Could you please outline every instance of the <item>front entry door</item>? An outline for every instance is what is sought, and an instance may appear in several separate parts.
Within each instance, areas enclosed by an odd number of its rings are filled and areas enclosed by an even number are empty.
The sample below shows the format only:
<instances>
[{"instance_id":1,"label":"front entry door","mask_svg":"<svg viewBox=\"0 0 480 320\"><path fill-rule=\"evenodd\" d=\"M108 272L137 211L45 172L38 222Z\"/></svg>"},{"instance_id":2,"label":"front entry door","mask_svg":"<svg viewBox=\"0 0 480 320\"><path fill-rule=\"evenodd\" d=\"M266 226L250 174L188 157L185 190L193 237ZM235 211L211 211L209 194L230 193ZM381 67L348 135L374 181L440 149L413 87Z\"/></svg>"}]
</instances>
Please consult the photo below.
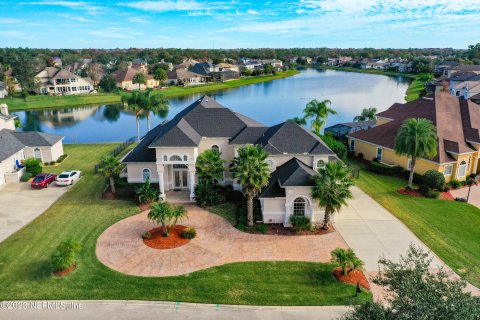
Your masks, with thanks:
<instances>
[{"instance_id":1,"label":"front entry door","mask_svg":"<svg viewBox=\"0 0 480 320\"><path fill-rule=\"evenodd\" d=\"M184 189L188 188L188 171L184 170L174 170L174 183L175 189Z\"/></svg>"}]
</instances>

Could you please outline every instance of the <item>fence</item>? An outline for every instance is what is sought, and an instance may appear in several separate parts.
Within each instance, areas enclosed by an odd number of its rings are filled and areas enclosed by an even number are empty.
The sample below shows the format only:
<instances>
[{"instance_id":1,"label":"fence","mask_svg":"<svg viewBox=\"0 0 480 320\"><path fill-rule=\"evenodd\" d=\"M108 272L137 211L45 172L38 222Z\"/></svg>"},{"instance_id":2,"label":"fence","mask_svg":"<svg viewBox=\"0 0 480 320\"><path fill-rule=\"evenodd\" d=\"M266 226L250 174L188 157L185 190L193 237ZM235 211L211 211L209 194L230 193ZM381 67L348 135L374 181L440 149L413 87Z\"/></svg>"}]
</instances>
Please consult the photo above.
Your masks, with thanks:
<instances>
[{"instance_id":1,"label":"fence","mask_svg":"<svg viewBox=\"0 0 480 320\"><path fill-rule=\"evenodd\" d=\"M107 155L110 156L116 157L120 154L128 147L133 143L136 141L136 137L132 137L130 138L119 145L111 152ZM98 173L103 166L103 164L101 163L99 163L95 165L95 173Z\"/></svg>"}]
</instances>

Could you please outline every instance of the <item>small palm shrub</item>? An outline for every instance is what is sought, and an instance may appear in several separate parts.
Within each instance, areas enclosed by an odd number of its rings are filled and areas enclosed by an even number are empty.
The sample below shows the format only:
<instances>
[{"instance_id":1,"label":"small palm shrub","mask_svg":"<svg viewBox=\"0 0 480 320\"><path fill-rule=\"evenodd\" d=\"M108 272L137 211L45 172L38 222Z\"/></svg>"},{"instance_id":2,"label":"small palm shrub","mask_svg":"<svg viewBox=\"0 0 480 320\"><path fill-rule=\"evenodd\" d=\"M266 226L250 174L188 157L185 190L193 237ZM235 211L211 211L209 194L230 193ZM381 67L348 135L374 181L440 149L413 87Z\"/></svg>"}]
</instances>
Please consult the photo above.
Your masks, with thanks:
<instances>
[{"instance_id":1,"label":"small palm shrub","mask_svg":"<svg viewBox=\"0 0 480 320\"><path fill-rule=\"evenodd\" d=\"M297 232L306 231L313 229L312 228L310 221L307 217L303 216L292 216L294 215L290 216L289 220L292 225L293 229Z\"/></svg>"},{"instance_id":2,"label":"small palm shrub","mask_svg":"<svg viewBox=\"0 0 480 320\"><path fill-rule=\"evenodd\" d=\"M25 163L26 172L30 173L33 177L34 176L42 172L43 168L42 170L41 162L39 160L32 158L30 158L26 160Z\"/></svg>"},{"instance_id":3,"label":"small palm shrub","mask_svg":"<svg viewBox=\"0 0 480 320\"><path fill-rule=\"evenodd\" d=\"M185 239L192 239L196 237L197 233L196 229L194 228L187 228L181 233L181 237Z\"/></svg>"},{"instance_id":4,"label":"small palm shrub","mask_svg":"<svg viewBox=\"0 0 480 320\"><path fill-rule=\"evenodd\" d=\"M200 207L205 207L214 205L222 203L222 198L217 192L213 186L212 183L206 180L201 180L195 188L195 199L197 203Z\"/></svg>"},{"instance_id":5,"label":"small palm shrub","mask_svg":"<svg viewBox=\"0 0 480 320\"><path fill-rule=\"evenodd\" d=\"M20 181L25 182L29 181L32 177L32 174L31 174L27 172L26 172L21 176Z\"/></svg>"},{"instance_id":6,"label":"small palm shrub","mask_svg":"<svg viewBox=\"0 0 480 320\"><path fill-rule=\"evenodd\" d=\"M150 203L158 199L159 193L159 189L158 189L151 185L150 180L147 180L147 182L137 187L136 187L135 191L136 197L139 203L141 204L145 204Z\"/></svg>"},{"instance_id":7,"label":"small palm shrub","mask_svg":"<svg viewBox=\"0 0 480 320\"><path fill-rule=\"evenodd\" d=\"M343 275L347 275L348 271L347 268L351 268L352 270L357 269L362 269L364 264L356 255L351 248L345 249L341 248L337 248L331 251L331 261L340 267L341 267Z\"/></svg>"},{"instance_id":8,"label":"small palm shrub","mask_svg":"<svg viewBox=\"0 0 480 320\"><path fill-rule=\"evenodd\" d=\"M444 175L436 170L429 170L424 174L424 178L423 180L425 185L434 190L443 190L445 186L445 179Z\"/></svg>"},{"instance_id":9,"label":"small palm shrub","mask_svg":"<svg viewBox=\"0 0 480 320\"><path fill-rule=\"evenodd\" d=\"M75 265L76 261L76 255L81 251L81 245L77 242L71 239L61 243L57 246L56 250L51 257L53 266L56 271L60 271L65 270Z\"/></svg>"}]
</instances>

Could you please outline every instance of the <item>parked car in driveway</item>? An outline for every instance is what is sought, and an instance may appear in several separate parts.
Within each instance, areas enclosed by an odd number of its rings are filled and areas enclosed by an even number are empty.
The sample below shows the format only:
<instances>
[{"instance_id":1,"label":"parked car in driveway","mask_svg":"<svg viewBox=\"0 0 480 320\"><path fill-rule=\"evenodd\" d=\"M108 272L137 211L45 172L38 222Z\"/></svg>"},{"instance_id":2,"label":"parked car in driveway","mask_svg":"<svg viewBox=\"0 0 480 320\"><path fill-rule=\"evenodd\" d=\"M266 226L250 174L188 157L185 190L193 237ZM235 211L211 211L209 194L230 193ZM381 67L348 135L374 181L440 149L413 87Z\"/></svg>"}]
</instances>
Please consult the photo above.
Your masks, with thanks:
<instances>
[{"instance_id":1,"label":"parked car in driveway","mask_svg":"<svg viewBox=\"0 0 480 320\"><path fill-rule=\"evenodd\" d=\"M56 182L57 185L71 185L75 183L81 176L81 171L75 170L71 170L73 171L65 171L58 175Z\"/></svg>"},{"instance_id":2,"label":"parked car in driveway","mask_svg":"<svg viewBox=\"0 0 480 320\"><path fill-rule=\"evenodd\" d=\"M41 188L47 188L49 184L55 181L56 179L56 175L51 173L41 173L43 174L39 174L32 180L31 185L32 188L40 189Z\"/></svg>"}]
</instances>

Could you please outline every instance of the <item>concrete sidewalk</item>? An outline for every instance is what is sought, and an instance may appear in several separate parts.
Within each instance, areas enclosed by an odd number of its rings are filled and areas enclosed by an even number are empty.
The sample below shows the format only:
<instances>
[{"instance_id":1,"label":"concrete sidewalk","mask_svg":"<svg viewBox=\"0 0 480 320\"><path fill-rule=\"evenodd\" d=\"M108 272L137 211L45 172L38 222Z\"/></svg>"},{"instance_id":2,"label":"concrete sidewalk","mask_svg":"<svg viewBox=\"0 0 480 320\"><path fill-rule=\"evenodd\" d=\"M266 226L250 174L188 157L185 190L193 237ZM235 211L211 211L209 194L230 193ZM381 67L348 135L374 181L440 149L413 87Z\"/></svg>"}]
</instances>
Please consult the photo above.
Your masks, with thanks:
<instances>
[{"instance_id":1,"label":"concrete sidewalk","mask_svg":"<svg viewBox=\"0 0 480 320\"><path fill-rule=\"evenodd\" d=\"M0 302L0 319L19 320L35 319L40 320L78 320L89 319L116 320L139 319L146 320L155 319L182 320L186 319L203 320L223 319L234 320L246 319L251 320L275 320L279 319L286 320L326 320L337 319L350 309L343 306L319 307L280 307L215 305L188 303L133 301L19 301L15 309L6 309L6 307L13 307L12 302Z\"/></svg>"},{"instance_id":2,"label":"concrete sidewalk","mask_svg":"<svg viewBox=\"0 0 480 320\"><path fill-rule=\"evenodd\" d=\"M30 188L30 183L9 183L4 185L0 186L0 242L19 230L44 212L61 196L71 187L57 187L54 182L47 188L38 190Z\"/></svg>"}]
</instances>

